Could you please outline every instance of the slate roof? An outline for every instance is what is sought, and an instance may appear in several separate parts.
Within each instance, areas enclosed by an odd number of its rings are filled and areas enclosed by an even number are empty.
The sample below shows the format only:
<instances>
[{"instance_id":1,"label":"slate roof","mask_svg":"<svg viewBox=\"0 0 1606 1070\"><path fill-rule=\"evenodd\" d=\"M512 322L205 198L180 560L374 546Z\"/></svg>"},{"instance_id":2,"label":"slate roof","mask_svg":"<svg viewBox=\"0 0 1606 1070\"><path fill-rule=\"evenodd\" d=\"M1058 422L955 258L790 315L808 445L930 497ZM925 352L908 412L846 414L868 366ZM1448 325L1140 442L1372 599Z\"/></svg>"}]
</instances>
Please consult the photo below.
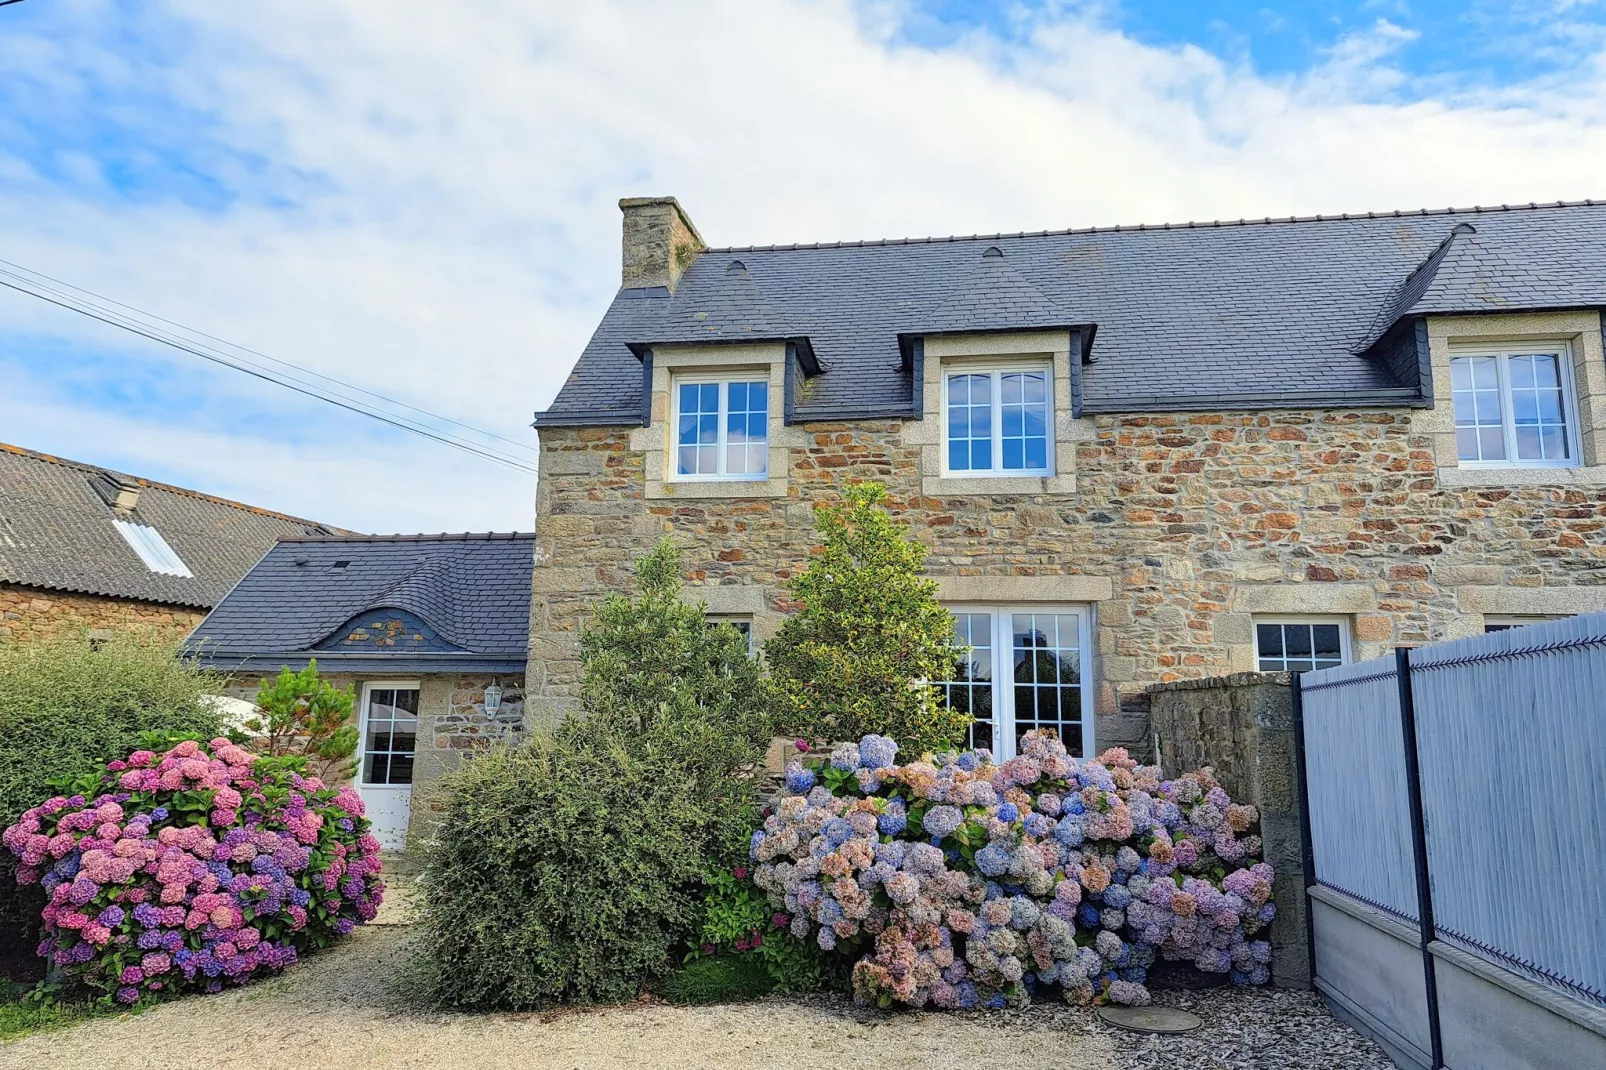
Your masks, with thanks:
<instances>
[{"instance_id":1,"label":"slate roof","mask_svg":"<svg viewBox=\"0 0 1606 1070\"><path fill-rule=\"evenodd\" d=\"M102 468L0 443L0 581L33 587L200 608L214 606L280 537L341 532L338 528ZM152 572L114 527L114 519L153 526L194 575L183 577ZM132 511L118 511L111 505L120 482L138 488L137 504Z\"/></svg>"},{"instance_id":2,"label":"slate roof","mask_svg":"<svg viewBox=\"0 0 1606 1070\"><path fill-rule=\"evenodd\" d=\"M531 533L458 534L287 538L274 546L205 619L186 642L186 649L219 668L271 671L285 665L300 669L312 656L333 672L523 671L527 657L534 537ZM352 620L380 609L398 609L422 619L455 649L433 653L322 649Z\"/></svg>"},{"instance_id":3,"label":"slate roof","mask_svg":"<svg viewBox=\"0 0 1606 1070\"><path fill-rule=\"evenodd\" d=\"M554 402L536 424L635 424L641 420L642 369L630 346L698 338L756 337L758 317L729 302L727 274L734 259L765 301L764 323L808 338L825 373L797 406L796 418L909 412L912 375L899 350L898 335L1072 324L1097 327L1081 388L1085 412L1242 405L1396 403L1421 391L1367 351L1395 322L1418 315L1606 306L1606 202L1588 202L1273 220L1087 229L1042 233L708 250L688 269L672 299L665 290L620 290ZM675 333L687 310L703 312L698 333ZM1448 241L1462 223L1475 230ZM989 265L988 248L1003 254Z\"/></svg>"}]
</instances>

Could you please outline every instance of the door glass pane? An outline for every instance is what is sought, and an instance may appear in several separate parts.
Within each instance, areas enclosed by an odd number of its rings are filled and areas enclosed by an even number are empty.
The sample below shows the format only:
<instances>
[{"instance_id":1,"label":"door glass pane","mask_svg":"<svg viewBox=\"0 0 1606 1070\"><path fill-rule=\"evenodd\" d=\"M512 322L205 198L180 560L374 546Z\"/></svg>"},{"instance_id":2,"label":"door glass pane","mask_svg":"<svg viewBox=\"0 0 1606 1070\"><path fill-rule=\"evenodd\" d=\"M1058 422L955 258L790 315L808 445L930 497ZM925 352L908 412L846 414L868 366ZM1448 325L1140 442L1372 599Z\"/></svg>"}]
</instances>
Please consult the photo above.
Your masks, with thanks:
<instances>
[{"instance_id":1,"label":"door glass pane","mask_svg":"<svg viewBox=\"0 0 1606 1070\"><path fill-rule=\"evenodd\" d=\"M1011 620L1015 710L1014 736L1016 744L1028 730L1045 729L1054 731L1072 755L1082 756L1081 676L1079 618L1074 614L1040 613L1012 613Z\"/></svg>"},{"instance_id":2,"label":"door glass pane","mask_svg":"<svg viewBox=\"0 0 1606 1070\"><path fill-rule=\"evenodd\" d=\"M416 747L417 717L419 694L416 689L384 689L372 689L367 694L366 723L363 741L362 781L370 785L405 785L411 783L413 761Z\"/></svg>"},{"instance_id":3,"label":"door glass pane","mask_svg":"<svg viewBox=\"0 0 1606 1070\"><path fill-rule=\"evenodd\" d=\"M950 708L967 713L973 718L969 731L967 746L992 750L995 745L994 736L992 617L990 613L960 613L954 613L956 642L973 649L958 659L948 679L936 682L941 691L942 699Z\"/></svg>"}]
</instances>

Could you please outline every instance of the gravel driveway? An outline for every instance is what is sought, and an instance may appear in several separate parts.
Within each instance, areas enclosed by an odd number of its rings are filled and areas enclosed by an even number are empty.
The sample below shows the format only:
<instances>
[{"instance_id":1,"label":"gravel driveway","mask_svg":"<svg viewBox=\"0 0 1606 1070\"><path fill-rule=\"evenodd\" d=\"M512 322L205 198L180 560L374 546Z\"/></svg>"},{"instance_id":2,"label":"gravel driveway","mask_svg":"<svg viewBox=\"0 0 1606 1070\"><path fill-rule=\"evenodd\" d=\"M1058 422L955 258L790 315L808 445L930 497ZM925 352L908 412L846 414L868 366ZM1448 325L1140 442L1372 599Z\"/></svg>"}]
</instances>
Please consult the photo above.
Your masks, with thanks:
<instances>
[{"instance_id":1,"label":"gravel driveway","mask_svg":"<svg viewBox=\"0 0 1606 1070\"><path fill-rule=\"evenodd\" d=\"M120 1070L225 1070L280 1065L336 1070L420 1068L435 1070L610 1070L640 1067L655 1070L816 1070L823 1066L857 1066L884 1070L1004 1067L1016 1070L1229 1070L1264 1067L1270 1070L1385 1070L1391 1065L1377 1049L1326 1014L1319 1002L1304 994L1268 991L1165 994L1206 1018L1206 1029L1185 1038L1145 1037L1109 1029L1087 1010L1058 1005L972 1016L867 1013L838 998L776 999L745 1005L690 1008L645 1003L598 1010L511 1014L436 1014L410 1009L391 984L405 960L406 927L376 926L359 930L337 948L270 982L210 997L194 997L137 1015L97 1020L63 1031L0 1044L0 1068L20 1070L105 1070L111 1051Z\"/></svg>"}]
</instances>

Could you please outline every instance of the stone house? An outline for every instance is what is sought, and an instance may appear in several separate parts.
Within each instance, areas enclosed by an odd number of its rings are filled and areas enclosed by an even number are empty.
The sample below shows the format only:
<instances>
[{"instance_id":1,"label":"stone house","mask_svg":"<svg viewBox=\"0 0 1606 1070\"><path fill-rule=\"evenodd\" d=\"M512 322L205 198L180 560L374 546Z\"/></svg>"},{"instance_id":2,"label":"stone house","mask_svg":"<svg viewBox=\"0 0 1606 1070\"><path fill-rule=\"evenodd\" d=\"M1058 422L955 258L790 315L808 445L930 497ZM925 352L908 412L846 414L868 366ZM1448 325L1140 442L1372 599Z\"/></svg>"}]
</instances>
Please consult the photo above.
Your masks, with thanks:
<instances>
[{"instance_id":1,"label":"stone house","mask_svg":"<svg viewBox=\"0 0 1606 1070\"><path fill-rule=\"evenodd\" d=\"M811 509L857 479L885 482L897 512L929 549L928 567L973 654L944 683L948 699L977 715L976 741L1007 755L1028 726L1056 727L1074 749L1149 748L1148 686L1243 671L1311 668L1539 618L1606 608L1606 384L1601 309L1606 306L1606 204L1584 203L791 246L709 248L673 197L624 200L622 286L552 406L536 416L541 455L527 698L531 717L553 718L577 701L579 628L593 601L630 583L630 562L667 534L685 549L694 597L765 637L788 610L784 584L811 551Z\"/></svg>"},{"instance_id":2,"label":"stone house","mask_svg":"<svg viewBox=\"0 0 1606 1070\"><path fill-rule=\"evenodd\" d=\"M186 639L185 651L233 678L229 696L252 701L261 680L287 667L298 671L316 659L320 676L337 687L354 687L359 746L355 783L383 846L397 850L428 826L429 787L460 760L466 748L509 731L522 722L522 692L527 650L533 536L529 534L447 534L396 536L295 536L277 542Z\"/></svg>"},{"instance_id":3,"label":"stone house","mask_svg":"<svg viewBox=\"0 0 1606 1070\"><path fill-rule=\"evenodd\" d=\"M0 443L0 641L19 642L67 631L98 633L121 629L150 629L177 639L188 633L280 537L341 532L338 528L102 468Z\"/></svg>"}]
</instances>

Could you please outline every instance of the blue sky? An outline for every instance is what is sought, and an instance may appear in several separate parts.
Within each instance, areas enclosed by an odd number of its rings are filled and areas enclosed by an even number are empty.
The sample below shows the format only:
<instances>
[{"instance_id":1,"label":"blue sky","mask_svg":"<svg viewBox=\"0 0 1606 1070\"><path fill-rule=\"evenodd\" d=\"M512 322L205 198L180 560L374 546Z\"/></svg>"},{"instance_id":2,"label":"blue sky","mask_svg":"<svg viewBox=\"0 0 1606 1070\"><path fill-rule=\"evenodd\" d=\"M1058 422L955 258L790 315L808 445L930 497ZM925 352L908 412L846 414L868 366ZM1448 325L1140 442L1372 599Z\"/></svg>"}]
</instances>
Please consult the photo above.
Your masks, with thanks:
<instances>
[{"instance_id":1,"label":"blue sky","mask_svg":"<svg viewBox=\"0 0 1606 1070\"><path fill-rule=\"evenodd\" d=\"M582 5L505 0L446 5L418 0L285 0L269 6L178 0L33 0L0 8L0 256L214 334L534 445L528 416L551 400L617 284L618 197L675 193L715 245L823 240L1605 196L1606 3L1595 1L981 4L947 0L602 0ZM487 465L0 289L0 439L366 531L530 528L534 478Z\"/></svg>"},{"instance_id":2,"label":"blue sky","mask_svg":"<svg viewBox=\"0 0 1606 1070\"><path fill-rule=\"evenodd\" d=\"M1266 3L1247 0L1208 3L1173 0L1105 4L989 3L972 0L919 0L906 35L910 41L931 45L949 44L965 31L980 28L1001 36L1013 36L1036 15L1056 10L1087 10L1140 42L1166 47L1192 45L1270 76L1294 76L1325 60L1348 37L1373 30L1382 21L1400 30L1404 38L1394 57L1397 66L1420 81L1404 92L1417 98L1436 90L1508 84L1551 76L1586 59L1577 49L1579 42L1593 42L1597 52L1606 23L1606 6L1592 0L1559 3L1542 0L1370 0L1360 3L1323 0Z\"/></svg>"}]
</instances>

